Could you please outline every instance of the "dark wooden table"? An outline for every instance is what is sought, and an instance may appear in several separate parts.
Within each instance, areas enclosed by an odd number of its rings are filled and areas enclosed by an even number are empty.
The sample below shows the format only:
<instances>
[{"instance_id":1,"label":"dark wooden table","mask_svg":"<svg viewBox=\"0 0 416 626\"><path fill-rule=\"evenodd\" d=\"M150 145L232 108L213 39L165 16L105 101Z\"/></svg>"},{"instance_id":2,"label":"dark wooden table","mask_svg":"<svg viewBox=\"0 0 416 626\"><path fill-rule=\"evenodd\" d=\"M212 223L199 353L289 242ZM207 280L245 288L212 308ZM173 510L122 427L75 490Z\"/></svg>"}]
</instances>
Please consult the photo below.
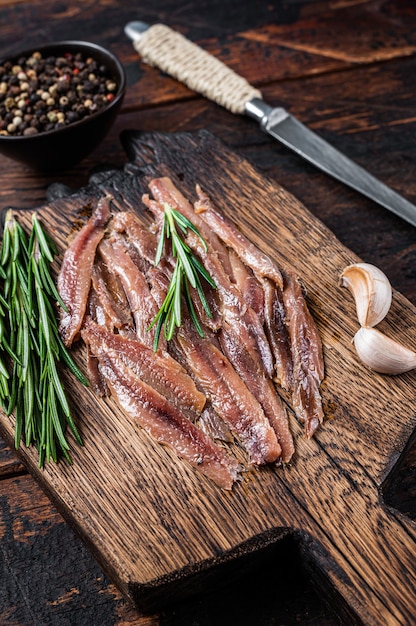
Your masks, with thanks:
<instances>
[{"instance_id":1,"label":"dark wooden table","mask_svg":"<svg viewBox=\"0 0 416 626\"><path fill-rule=\"evenodd\" d=\"M168 23L223 60L261 89L267 102L282 105L348 155L412 201L416 203L416 5L413 0L283 0L279 2L239 0L186 1L146 0L138 3L110 0L101 3L90 0L68 3L58 0L0 0L0 57L4 57L26 48L55 40L80 39L101 43L117 54L127 70L128 88L123 110L109 136L89 157L72 169L53 176L43 176L0 156L0 207L30 208L43 204L48 186L57 180L75 189L86 184L91 170L106 164L121 166L127 160L118 138L123 129L176 132L208 129L301 200L350 250L384 270L394 287L416 305L416 245L415 228L319 172L262 133L258 126L247 118L235 116L200 97L159 72L142 64L122 31L126 22L133 19ZM209 589L185 604L177 604L156 615L141 615L123 599L25 469L14 452L0 438L0 624L26 626L30 624L120 626L241 624L254 625L301 624L332 625L345 623L341 604L328 592L317 591L310 567L305 568L305 556L290 537L279 548L277 568L273 551L242 567L242 577L219 588ZM382 494L385 503L414 520L416 516L416 446L411 443L386 482Z\"/></svg>"}]
</instances>

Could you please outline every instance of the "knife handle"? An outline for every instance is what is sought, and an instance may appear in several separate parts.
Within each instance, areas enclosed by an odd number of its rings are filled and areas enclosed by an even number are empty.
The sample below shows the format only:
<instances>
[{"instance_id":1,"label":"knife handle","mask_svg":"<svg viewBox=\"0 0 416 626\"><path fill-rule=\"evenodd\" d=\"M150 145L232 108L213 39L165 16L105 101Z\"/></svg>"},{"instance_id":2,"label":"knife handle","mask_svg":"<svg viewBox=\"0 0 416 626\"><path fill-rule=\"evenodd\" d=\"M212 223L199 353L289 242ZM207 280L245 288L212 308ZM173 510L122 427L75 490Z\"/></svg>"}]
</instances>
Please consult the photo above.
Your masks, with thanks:
<instances>
[{"instance_id":1,"label":"knife handle","mask_svg":"<svg viewBox=\"0 0 416 626\"><path fill-rule=\"evenodd\" d=\"M186 38L181 34L162 24L153 24L132 42L135 48L145 63L157 67L184 84L194 91L199 93L234 113L244 114L246 103L255 98L262 99L261 92L219 60Z\"/></svg>"}]
</instances>

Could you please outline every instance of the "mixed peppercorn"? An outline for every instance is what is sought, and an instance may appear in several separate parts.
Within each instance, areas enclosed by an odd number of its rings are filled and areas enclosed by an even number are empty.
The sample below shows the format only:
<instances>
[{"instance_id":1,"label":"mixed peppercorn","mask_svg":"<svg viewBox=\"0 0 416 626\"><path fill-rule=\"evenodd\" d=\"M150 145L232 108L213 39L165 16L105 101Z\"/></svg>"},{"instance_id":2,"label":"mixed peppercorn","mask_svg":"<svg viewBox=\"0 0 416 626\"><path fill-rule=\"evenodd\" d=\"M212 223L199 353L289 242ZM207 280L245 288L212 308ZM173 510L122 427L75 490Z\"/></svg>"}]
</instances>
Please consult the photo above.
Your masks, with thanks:
<instances>
[{"instance_id":1,"label":"mixed peppercorn","mask_svg":"<svg viewBox=\"0 0 416 626\"><path fill-rule=\"evenodd\" d=\"M80 120L98 111L114 99L118 86L109 74L108 69L90 57L85 57L80 53L66 53L61 56L49 56L44 58L40 52L35 52L29 56L20 58L16 62L6 61L0 65L0 135L18 136L35 134L63 127Z\"/></svg>"}]
</instances>

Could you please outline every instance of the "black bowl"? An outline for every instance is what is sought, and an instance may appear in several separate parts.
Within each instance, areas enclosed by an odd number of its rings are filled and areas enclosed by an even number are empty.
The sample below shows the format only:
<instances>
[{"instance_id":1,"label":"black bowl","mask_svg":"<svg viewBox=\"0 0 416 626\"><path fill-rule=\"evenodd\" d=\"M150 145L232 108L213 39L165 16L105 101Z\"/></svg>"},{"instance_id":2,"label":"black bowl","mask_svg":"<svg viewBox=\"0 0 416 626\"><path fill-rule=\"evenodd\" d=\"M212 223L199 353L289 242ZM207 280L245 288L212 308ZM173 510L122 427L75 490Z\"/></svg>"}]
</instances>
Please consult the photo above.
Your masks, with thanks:
<instances>
[{"instance_id":1,"label":"black bowl","mask_svg":"<svg viewBox=\"0 0 416 626\"><path fill-rule=\"evenodd\" d=\"M80 53L86 57L90 57L107 68L109 78L116 82L117 88L112 101L97 111L79 121L73 122L63 127L27 136L0 135L0 152L10 158L42 171L55 171L70 167L81 161L85 157L101 142L111 128L120 109L124 97L126 86L126 78L124 68L120 62L112 53L98 45L91 43L79 41L63 41L26 50L0 62L4 63L8 60L16 62L20 57L28 57L37 50L44 56L60 56L66 53Z\"/></svg>"}]
</instances>

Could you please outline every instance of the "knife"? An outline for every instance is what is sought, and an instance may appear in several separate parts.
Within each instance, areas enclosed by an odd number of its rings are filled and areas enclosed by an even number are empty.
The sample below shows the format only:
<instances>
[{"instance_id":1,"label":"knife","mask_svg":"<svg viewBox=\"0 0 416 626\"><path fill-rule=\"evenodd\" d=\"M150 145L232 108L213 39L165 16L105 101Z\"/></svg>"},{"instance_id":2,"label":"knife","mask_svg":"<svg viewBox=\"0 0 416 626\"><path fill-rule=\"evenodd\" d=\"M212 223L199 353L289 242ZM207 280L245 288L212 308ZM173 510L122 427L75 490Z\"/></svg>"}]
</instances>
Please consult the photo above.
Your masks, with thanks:
<instances>
[{"instance_id":1,"label":"knife","mask_svg":"<svg viewBox=\"0 0 416 626\"><path fill-rule=\"evenodd\" d=\"M125 33L132 41L134 47L145 63L157 67L199 93L236 114L245 114L259 122L262 129L301 157L326 173L386 208L416 227L416 206L411 203L365 170L304 125L282 107L272 107L263 100L261 92L219 60L177 32L162 24L149 25L138 20L126 24Z\"/></svg>"}]
</instances>

